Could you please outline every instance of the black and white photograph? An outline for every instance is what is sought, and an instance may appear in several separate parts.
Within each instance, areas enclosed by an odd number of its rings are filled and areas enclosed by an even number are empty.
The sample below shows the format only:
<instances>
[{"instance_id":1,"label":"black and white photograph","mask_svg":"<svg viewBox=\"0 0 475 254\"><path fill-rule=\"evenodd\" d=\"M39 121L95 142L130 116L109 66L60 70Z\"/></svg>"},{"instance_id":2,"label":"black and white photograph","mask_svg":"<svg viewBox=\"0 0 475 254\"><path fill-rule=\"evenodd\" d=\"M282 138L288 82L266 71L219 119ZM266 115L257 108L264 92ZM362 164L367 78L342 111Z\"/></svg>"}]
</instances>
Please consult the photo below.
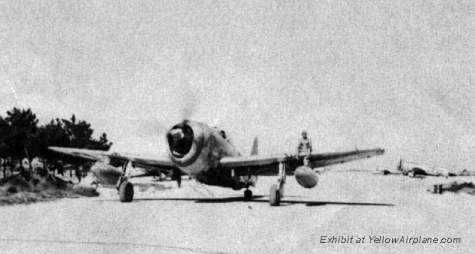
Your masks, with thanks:
<instances>
[{"instance_id":1,"label":"black and white photograph","mask_svg":"<svg viewBox=\"0 0 475 254\"><path fill-rule=\"evenodd\" d=\"M239 1L183 0L0 0L0 253L373 253L472 253L475 247L475 2L471 0L380 0L304 0L300 1L260 0Z\"/></svg>"}]
</instances>

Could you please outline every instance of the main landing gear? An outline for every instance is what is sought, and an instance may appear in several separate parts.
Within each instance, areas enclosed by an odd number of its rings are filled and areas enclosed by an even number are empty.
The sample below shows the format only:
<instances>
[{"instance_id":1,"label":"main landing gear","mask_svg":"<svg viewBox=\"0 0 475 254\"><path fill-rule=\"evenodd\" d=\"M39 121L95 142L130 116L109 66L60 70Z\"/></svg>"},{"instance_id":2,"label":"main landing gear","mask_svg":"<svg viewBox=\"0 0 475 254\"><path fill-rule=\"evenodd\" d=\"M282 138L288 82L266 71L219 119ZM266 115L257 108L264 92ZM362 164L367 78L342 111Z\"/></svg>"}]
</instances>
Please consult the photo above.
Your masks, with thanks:
<instances>
[{"instance_id":1,"label":"main landing gear","mask_svg":"<svg viewBox=\"0 0 475 254\"><path fill-rule=\"evenodd\" d=\"M278 179L277 183L272 185L270 189L269 198L269 202L271 206L279 206L280 202L284 195L284 185L286 180L286 176L285 167L284 163L279 163L279 172Z\"/></svg>"},{"instance_id":2,"label":"main landing gear","mask_svg":"<svg viewBox=\"0 0 475 254\"><path fill-rule=\"evenodd\" d=\"M247 188L244 192L244 200L246 201L250 201L252 199L252 195L253 195L252 191L248 189Z\"/></svg>"},{"instance_id":3,"label":"main landing gear","mask_svg":"<svg viewBox=\"0 0 475 254\"><path fill-rule=\"evenodd\" d=\"M119 196L119 200L122 202L130 202L133 200L134 192L133 185L132 183L128 181L128 176L126 176L126 171L127 167L130 162L128 161L123 164L122 169L122 173L117 183L116 187L118 191Z\"/></svg>"}]
</instances>

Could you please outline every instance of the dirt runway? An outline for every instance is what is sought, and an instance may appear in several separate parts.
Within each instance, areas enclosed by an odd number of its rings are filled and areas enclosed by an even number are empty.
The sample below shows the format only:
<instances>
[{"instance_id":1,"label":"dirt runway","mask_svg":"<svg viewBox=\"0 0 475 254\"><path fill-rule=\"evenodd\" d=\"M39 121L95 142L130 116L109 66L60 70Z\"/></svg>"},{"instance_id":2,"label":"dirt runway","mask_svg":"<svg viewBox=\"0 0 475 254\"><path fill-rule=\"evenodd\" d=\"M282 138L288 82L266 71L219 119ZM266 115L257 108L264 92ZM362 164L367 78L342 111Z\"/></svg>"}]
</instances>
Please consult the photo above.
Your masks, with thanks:
<instances>
[{"instance_id":1,"label":"dirt runway","mask_svg":"<svg viewBox=\"0 0 475 254\"><path fill-rule=\"evenodd\" d=\"M318 187L309 190L301 188L292 177L287 180L284 200L280 207L270 207L268 203L268 189L275 178L265 177L259 179L257 188L252 190L258 199L250 202L242 202L242 192L201 185L193 181L184 181L180 189L176 188L174 182L156 183L160 188L136 186L136 199L131 203L120 203L114 190L100 189L101 197L69 199L26 205L0 207L0 253L369 253L449 253L469 253L475 245L475 215L474 197L466 194L445 193L439 196L426 191L432 184L452 180L443 178L412 179L399 176L386 176L367 173L330 171L322 175ZM460 239L460 242L444 243L384 243L386 238L399 238L408 237ZM475 181L475 177L464 177L455 180ZM335 237L339 242L328 243L329 237ZM151 182L149 178L140 179L141 183Z\"/></svg>"}]
</instances>

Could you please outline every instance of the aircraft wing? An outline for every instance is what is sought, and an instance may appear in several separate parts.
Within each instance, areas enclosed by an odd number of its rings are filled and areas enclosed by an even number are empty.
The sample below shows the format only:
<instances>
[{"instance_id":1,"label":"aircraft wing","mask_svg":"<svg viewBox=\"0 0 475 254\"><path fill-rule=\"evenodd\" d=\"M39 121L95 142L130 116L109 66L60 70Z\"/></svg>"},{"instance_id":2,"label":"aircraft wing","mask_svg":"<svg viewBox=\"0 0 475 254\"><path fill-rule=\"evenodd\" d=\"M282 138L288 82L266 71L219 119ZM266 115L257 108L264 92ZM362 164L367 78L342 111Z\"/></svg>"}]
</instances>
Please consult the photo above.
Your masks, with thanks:
<instances>
[{"instance_id":1,"label":"aircraft wing","mask_svg":"<svg viewBox=\"0 0 475 254\"><path fill-rule=\"evenodd\" d=\"M94 161L103 161L108 159L111 163L116 162L123 163L127 161L131 161L135 167L139 167L145 169L147 174L154 175L159 175L161 172L166 173L172 170L176 169L173 163L168 157L160 156L155 156L151 157L124 153L119 153L99 150L81 149L76 148L56 147L49 147L50 150L60 153L75 157L78 157Z\"/></svg>"},{"instance_id":2,"label":"aircraft wing","mask_svg":"<svg viewBox=\"0 0 475 254\"><path fill-rule=\"evenodd\" d=\"M231 168L235 170L237 174L244 175L242 174L275 175L278 171L278 164L282 162L286 165L288 174L292 174L296 167L301 166L303 162L303 156L291 155L272 155L268 156L262 155L250 155L252 156L229 157L225 157L220 160L220 166L224 168ZM322 167L337 164L370 157L380 155L384 153L384 149L376 148L378 149L358 150L344 152L326 153L313 153L308 157L309 165L313 168Z\"/></svg>"},{"instance_id":3,"label":"aircraft wing","mask_svg":"<svg viewBox=\"0 0 475 254\"><path fill-rule=\"evenodd\" d=\"M376 148L377 149L360 150L356 150L345 152L328 153L314 154L310 154L309 159L310 163L315 167L322 167L351 161L356 160L368 158L375 156L384 154L384 149Z\"/></svg>"}]
</instances>

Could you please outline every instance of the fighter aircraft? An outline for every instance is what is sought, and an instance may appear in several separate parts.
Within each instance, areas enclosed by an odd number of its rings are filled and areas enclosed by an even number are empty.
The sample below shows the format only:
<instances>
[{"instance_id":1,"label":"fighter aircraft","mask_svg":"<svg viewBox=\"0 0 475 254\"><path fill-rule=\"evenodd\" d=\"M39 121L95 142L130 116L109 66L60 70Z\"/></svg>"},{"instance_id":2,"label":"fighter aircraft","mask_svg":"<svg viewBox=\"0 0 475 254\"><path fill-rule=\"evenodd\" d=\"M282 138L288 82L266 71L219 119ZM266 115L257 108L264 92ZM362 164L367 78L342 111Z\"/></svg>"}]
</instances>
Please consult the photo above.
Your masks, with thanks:
<instances>
[{"instance_id":1,"label":"fighter aircraft","mask_svg":"<svg viewBox=\"0 0 475 254\"><path fill-rule=\"evenodd\" d=\"M407 161L400 159L399 164L398 162L397 170L400 172L404 175L414 178L423 178L428 176L439 177L445 177L456 176L456 174L447 169L438 167L433 167L409 161Z\"/></svg>"},{"instance_id":2,"label":"fighter aircraft","mask_svg":"<svg viewBox=\"0 0 475 254\"><path fill-rule=\"evenodd\" d=\"M275 206L279 205L284 195L284 186L287 175L294 175L299 185L305 188L312 188L317 185L318 179L316 168L384 154L384 150L379 148L375 149L328 153L312 153L307 156L301 156L294 154L268 155L259 155L257 139L255 139L250 155L242 155L227 139L224 131L199 122L185 120L171 127L166 134L166 139L168 143L169 152L168 156L154 156L150 157L93 150L58 147L50 147L49 149L61 153L97 161L104 161L112 165L122 164L122 173L113 173L109 170L98 170L94 173L100 178L107 179L110 183L116 181L120 202L132 202L134 193L133 185L130 181L130 165L143 169L143 176L159 175L163 174L178 177L182 174L186 174L204 184L231 188L235 190L245 189L244 194L244 200L252 200L252 192L249 188L256 185L257 176L266 176L277 175L277 182L270 187L269 198L270 205Z\"/></svg>"}]
</instances>

